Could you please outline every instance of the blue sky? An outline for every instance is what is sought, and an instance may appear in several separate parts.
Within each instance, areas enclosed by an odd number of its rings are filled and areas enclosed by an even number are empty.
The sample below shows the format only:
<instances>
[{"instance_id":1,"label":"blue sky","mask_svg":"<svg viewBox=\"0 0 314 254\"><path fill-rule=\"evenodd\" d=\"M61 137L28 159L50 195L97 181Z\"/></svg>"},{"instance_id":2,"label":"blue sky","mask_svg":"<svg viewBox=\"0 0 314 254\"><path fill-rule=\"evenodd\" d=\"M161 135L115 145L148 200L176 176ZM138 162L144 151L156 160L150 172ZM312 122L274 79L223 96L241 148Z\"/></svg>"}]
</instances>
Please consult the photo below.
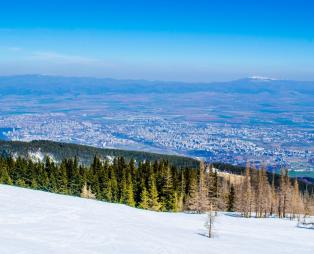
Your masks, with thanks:
<instances>
[{"instance_id":1,"label":"blue sky","mask_svg":"<svg viewBox=\"0 0 314 254\"><path fill-rule=\"evenodd\" d=\"M107 77L119 78L197 81L227 80L256 75L288 79L314 80L314 2L309 0L276 0L245 1L241 0L185 1L146 1L141 0L125 1L70 1L32 1L12 1L0 2L0 75L35 73L42 74Z\"/></svg>"}]
</instances>

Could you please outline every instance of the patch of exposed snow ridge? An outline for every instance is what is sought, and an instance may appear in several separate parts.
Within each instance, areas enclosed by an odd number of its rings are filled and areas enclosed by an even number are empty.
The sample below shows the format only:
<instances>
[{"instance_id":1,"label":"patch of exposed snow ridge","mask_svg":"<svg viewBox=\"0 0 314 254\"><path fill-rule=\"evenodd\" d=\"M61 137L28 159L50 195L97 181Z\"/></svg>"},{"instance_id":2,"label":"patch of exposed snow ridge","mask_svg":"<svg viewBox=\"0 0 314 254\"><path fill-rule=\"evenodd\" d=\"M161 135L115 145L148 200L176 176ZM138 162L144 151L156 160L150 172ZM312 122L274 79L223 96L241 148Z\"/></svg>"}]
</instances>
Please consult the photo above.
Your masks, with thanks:
<instances>
[{"instance_id":1,"label":"patch of exposed snow ridge","mask_svg":"<svg viewBox=\"0 0 314 254\"><path fill-rule=\"evenodd\" d=\"M113 156L107 155L105 159L106 160L103 160L103 162L106 161L108 161L109 165L113 165L113 164L115 157L116 156Z\"/></svg>"},{"instance_id":2,"label":"patch of exposed snow ridge","mask_svg":"<svg viewBox=\"0 0 314 254\"><path fill-rule=\"evenodd\" d=\"M90 253L97 254L109 253L118 254L132 253L141 254L157 254L161 253L170 254L209 254L264 254L293 253L312 254L314 249L314 231L310 229L297 227L297 222L288 220L272 218L267 219L241 218L231 213L219 213L215 219L214 228L214 238L210 239L205 236L207 231L204 226L206 215L196 214L152 212L133 208L118 204L114 204L20 188L10 186L0 185L0 254L20 253L29 254L53 254L57 253L80 254Z\"/></svg>"},{"instance_id":3,"label":"patch of exposed snow ridge","mask_svg":"<svg viewBox=\"0 0 314 254\"><path fill-rule=\"evenodd\" d=\"M27 157L30 159L34 162L43 162L46 157L49 157L51 161L56 162L57 162L57 161L52 154L46 153L47 154L42 153L40 149L34 152L32 151L28 151L28 153Z\"/></svg>"},{"instance_id":4,"label":"patch of exposed snow ridge","mask_svg":"<svg viewBox=\"0 0 314 254\"><path fill-rule=\"evenodd\" d=\"M253 76L248 78L252 80L263 81L273 81L278 79L276 79L267 77L259 76Z\"/></svg>"}]
</instances>

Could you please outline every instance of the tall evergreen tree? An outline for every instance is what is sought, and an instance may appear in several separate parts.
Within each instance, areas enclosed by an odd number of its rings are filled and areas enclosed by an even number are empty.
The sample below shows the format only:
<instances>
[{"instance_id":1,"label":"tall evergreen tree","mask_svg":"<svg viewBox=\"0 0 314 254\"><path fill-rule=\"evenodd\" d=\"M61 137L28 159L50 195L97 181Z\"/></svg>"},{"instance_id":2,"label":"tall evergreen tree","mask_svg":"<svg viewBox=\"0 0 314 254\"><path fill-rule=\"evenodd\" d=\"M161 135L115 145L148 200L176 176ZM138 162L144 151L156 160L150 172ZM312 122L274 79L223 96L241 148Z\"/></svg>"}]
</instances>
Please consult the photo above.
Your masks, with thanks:
<instances>
[{"instance_id":1,"label":"tall evergreen tree","mask_svg":"<svg viewBox=\"0 0 314 254\"><path fill-rule=\"evenodd\" d=\"M233 212L235 208L235 189L233 185L231 185L230 190L228 196L227 207L227 211L229 212Z\"/></svg>"},{"instance_id":2,"label":"tall evergreen tree","mask_svg":"<svg viewBox=\"0 0 314 254\"><path fill-rule=\"evenodd\" d=\"M158 211L160 210L162 205L161 204L159 200L159 197L156 185L155 175L151 175L150 180L149 201L149 208L154 211Z\"/></svg>"},{"instance_id":3,"label":"tall evergreen tree","mask_svg":"<svg viewBox=\"0 0 314 254\"><path fill-rule=\"evenodd\" d=\"M11 185L13 184L13 182L10 176L9 175L6 167L1 167L0 170L0 182L4 184Z\"/></svg>"},{"instance_id":4,"label":"tall evergreen tree","mask_svg":"<svg viewBox=\"0 0 314 254\"><path fill-rule=\"evenodd\" d=\"M135 207L134 193L133 189L133 185L130 171L128 171L127 176L127 183L126 196L127 194L126 200L126 204L132 207Z\"/></svg>"},{"instance_id":5,"label":"tall evergreen tree","mask_svg":"<svg viewBox=\"0 0 314 254\"><path fill-rule=\"evenodd\" d=\"M173 180L170 167L168 166L167 165L164 176L164 184L162 188L162 209L166 211L172 211L176 210L176 204L175 195L173 187Z\"/></svg>"},{"instance_id":6,"label":"tall evergreen tree","mask_svg":"<svg viewBox=\"0 0 314 254\"><path fill-rule=\"evenodd\" d=\"M149 200L150 202L149 197L149 195L147 190L145 186L144 186L141 193L141 200L139 204L139 208L145 209L149 209L150 207Z\"/></svg>"}]
</instances>

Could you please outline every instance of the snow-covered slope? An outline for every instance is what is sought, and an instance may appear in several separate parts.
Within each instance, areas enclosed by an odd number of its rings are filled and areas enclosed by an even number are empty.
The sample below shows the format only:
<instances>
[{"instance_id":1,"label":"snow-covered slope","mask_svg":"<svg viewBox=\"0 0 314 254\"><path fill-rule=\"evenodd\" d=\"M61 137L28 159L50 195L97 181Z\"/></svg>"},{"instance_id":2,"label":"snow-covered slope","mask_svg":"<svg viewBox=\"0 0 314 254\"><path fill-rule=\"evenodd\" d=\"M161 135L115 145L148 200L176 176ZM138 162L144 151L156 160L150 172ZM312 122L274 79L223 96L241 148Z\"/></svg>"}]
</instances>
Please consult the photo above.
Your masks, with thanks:
<instances>
[{"instance_id":1,"label":"snow-covered slope","mask_svg":"<svg viewBox=\"0 0 314 254\"><path fill-rule=\"evenodd\" d=\"M287 220L271 219L243 219L221 213L216 219L215 230L215 238L209 239L204 236L206 229L204 228L205 216L179 213L158 213L131 208L123 205L112 204L30 190L14 187L0 185L0 254L28 253L35 254L64 253L68 254L91 253L198 253L224 254L229 253L235 254L239 253L243 254L248 253L254 254L263 253L314 253L314 230L297 228L296 223Z\"/></svg>"}]
</instances>

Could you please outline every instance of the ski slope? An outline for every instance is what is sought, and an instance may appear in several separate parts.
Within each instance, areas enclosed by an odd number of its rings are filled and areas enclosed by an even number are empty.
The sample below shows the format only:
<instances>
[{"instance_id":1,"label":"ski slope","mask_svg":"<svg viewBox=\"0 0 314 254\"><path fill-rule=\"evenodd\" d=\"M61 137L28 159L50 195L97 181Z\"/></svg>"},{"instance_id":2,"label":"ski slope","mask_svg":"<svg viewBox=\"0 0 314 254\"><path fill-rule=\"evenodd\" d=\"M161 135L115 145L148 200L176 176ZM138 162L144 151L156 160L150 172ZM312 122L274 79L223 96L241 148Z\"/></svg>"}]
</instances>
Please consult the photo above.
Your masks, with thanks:
<instances>
[{"instance_id":1,"label":"ski slope","mask_svg":"<svg viewBox=\"0 0 314 254\"><path fill-rule=\"evenodd\" d=\"M296 227L297 222L277 219L246 219L235 217L230 214L219 214L215 222L215 236L212 240L203 235L207 232L204 226L206 215L195 215L180 213L158 213L131 208L123 205L113 204L19 188L10 186L0 185L0 254L23 254L44 254L56 253L60 254L97 253L146 253L190 253L231 254L288 253L314 253L314 230L300 228Z\"/></svg>"}]
</instances>

